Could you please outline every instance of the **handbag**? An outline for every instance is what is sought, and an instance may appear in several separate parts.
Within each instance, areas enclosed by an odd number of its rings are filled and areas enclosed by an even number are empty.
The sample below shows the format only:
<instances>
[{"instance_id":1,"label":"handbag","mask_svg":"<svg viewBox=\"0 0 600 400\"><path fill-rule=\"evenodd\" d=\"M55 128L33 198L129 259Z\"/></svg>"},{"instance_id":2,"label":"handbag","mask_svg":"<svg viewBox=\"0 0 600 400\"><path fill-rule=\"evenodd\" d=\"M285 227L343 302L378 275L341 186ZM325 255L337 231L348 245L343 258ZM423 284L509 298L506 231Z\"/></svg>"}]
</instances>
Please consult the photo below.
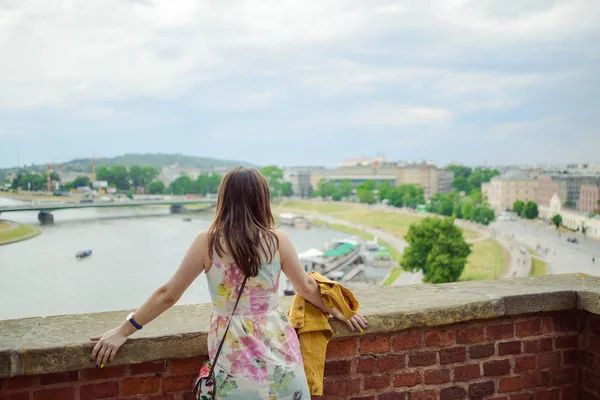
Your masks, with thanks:
<instances>
[{"instance_id":1,"label":"handbag","mask_svg":"<svg viewBox=\"0 0 600 400\"><path fill-rule=\"evenodd\" d=\"M220 343L213 362L209 360L205 361L201 366L198 375L193 384L193 392L197 400L211 400L215 398L217 389L213 366L216 365L218 358L220 354L234 314L236 310L242 293L246 283L247 278L245 276L238 293L237 299L231 314L226 328Z\"/></svg>"}]
</instances>

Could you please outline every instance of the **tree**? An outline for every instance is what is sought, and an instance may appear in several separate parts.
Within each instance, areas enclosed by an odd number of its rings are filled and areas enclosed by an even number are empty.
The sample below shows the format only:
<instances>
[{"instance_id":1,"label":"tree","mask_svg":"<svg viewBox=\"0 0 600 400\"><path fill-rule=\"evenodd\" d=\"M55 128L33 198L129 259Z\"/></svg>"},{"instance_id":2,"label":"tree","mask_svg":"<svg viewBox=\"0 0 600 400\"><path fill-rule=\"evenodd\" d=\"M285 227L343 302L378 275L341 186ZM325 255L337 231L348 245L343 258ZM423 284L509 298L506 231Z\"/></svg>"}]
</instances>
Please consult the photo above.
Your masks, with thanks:
<instances>
[{"instance_id":1,"label":"tree","mask_svg":"<svg viewBox=\"0 0 600 400\"><path fill-rule=\"evenodd\" d=\"M552 217L552 221L553 223L556 227L558 229L562 223L562 216L559 214L557 214Z\"/></svg>"},{"instance_id":2,"label":"tree","mask_svg":"<svg viewBox=\"0 0 600 400\"><path fill-rule=\"evenodd\" d=\"M366 180L357 186L356 190L356 194L359 200L359 202L369 204L375 204L376 200L373 193L376 187L376 182L373 180Z\"/></svg>"},{"instance_id":3,"label":"tree","mask_svg":"<svg viewBox=\"0 0 600 400\"><path fill-rule=\"evenodd\" d=\"M336 190L334 183L330 180L322 179L317 182L317 188L318 194L320 197L327 198L332 197Z\"/></svg>"},{"instance_id":4,"label":"tree","mask_svg":"<svg viewBox=\"0 0 600 400\"><path fill-rule=\"evenodd\" d=\"M428 217L415 224L411 225L405 238L409 245L404 251L401 261L402 268L407 271L415 272L421 270L423 273L425 282L436 283L455 282L462 274L468 257L471 252L470 246L463 237L462 230L454 224L454 219L450 218L441 219Z\"/></svg>"},{"instance_id":5,"label":"tree","mask_svg":"<svg viewBox=\"0 0 600 400\"><path fill-rule=\"evenodd\" d=\"M140 182L139 184L145 188L146 187L159 175L159 171L155 168L151 166L143 166L145 167L141 168L140 175ZM132 179L133 181L133 176Z\"/></svg>"},{"instance_id":6,"label":"tree","mask_svg":"<svg viewBox=\"0 0 600 400\"><path fill-rule=\"evenodd\" d=\"M156 180L151 182L148 186L148 190L150 194L160 194L164 193L165 187L164 183L162 181Z\"/></svg>"},{"instance_id":7,"label":"tree","mask_svg":"<svg viewBox=\"0 0 600 400\"><path fill-rule=\"evenodd\" d=\"M129 170L130 178L134 187L144 186L142 184L142 167L138 165L132 165Z\"/></svg>"},{"instance_id":8,"label":"tree","mask_svg":"<svg viewBox=\"0 0 600 400\"><path fill-rule=\"evenodd\" d=\"M471 218L474 207L474 201L468 198L461 203L461 212L462 218L466 220L470 220Z\"/></svg>"},{"instance_id":9,"label":"tree","mask_svg":"<svg viewBox=\"0 0 600 400\"><path fill-rule=\"evenodd\" d=\"M533 219L537 218L539 214L538 207L537 203L533 202L534 201L530 201L524 206L523 211L524 214L527 219Z\"/></svg>"},{"instance_id":10,"label":"tree","mask_svg":"<svg viewBox=\"0 0 600 400\"><path fill-rule=\"evenodd\" d=\"M351 196L353 191L353 187L352 182L350 179L344 179L340 181L339 185L338 192L341 197L345 197L347 198Z\"/></svg>"},{"instance_id":11,"label":"tree","mask_svg":"<svg viewBox=\"0 0 600 400\"><path fill-rule=\"evenodd\" d=\"M520 200L516 200L513 204L513 206L512 208L515 213L520 216L521 216L524 208L524 202Z\"/></svg>"},{"instance_id":12,"label":"tree","mask_svg":"<svg viewBox=\"0 0 600 400\"><path fill-rule=\"evenodd\" d=\"M479 223L485 225L489 224L495 220L495 211L488 207L483 205L479 205L473 209L470 220L474 222Z\"/></svg>"},{"instance_id":13,"label":"tree","mask_svg":"<svg viewBox=\"0 0 600 400\"><path fill-rule=\"evenodd\" d=\"M289 197L294 195L292 184L291 182L287 181L286 181L281 184L281 195L284 196Z\"/></svg>"},{"instance_id":14,"label":"tree","mask_svg":"<svg viewBox=\"0 0 600 400\"><path fill-rule=\"evenodd\" d=\"M272 165L261 168L260 171L266 178L270 188L271 193L271 197L279 197L281 190L281 185L283 181L283 170L275 165Z\"/></svg>"},{"instance_id":15,"label":"tree","mask_svg":"<svg viewBox=\"0 0 600 400\"><path fill-rule=\"evenodd\" d=\"M185 176L181 176L173 181L169 186L170 192L171 192L176 195L183 195L189 193L189 187L192 181L191 181L190 177L183 175Z\"/></svg>"},{"instance_id":16,"label":"tree","mask_svg":"<svg viewBox=\"0 0 600 400\"><path fill-rule=\"evenodd\" d=\"M90 178L86 176L79 176L75 178L76 179L72 182L72 186L75 188L82 187L89 187L91 182L90 183Z\"/></svg>"},{"instance_id":17,"label":"tree","mask_svg":"<svg viewBox=\"0 0 600 400\"><path fill-rule=\"evenodd\" d=\"M466 193L472 188L466 178L462 176L457 176L453 181L453 185L454 189L458 191L462 191Z\"/></svg>"}]
</instances>

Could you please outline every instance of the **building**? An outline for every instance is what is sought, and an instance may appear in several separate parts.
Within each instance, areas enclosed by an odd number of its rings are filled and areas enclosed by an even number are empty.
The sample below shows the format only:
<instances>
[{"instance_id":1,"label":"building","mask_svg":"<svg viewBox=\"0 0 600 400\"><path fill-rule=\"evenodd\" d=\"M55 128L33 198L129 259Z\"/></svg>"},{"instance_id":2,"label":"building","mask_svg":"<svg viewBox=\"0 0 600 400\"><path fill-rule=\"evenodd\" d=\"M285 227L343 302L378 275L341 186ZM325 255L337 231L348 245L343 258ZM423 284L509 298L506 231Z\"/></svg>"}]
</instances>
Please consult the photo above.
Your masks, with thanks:
<instances>
[{"instance_id":1,"label":"building","mask_svg":"<svg viewBox=\"0 0 600 400\"><path fill-rule=\"evenodd\" d=\"M310 197L314 186L312 183L312 177L313 173L319 173L326 170L324 167L312 166L301 167L289 167L284 169L284 173L283 180L291 182L293 191L296 196L305 197Z\"/></svg>"},{"instance_id":2,"label":"building","mask_svg":"<svg viewBox=\"0 0 600 400\"><path fill-rule=\"evenodd\" d=\"M553 181L551 176L546 175L542 175L537 177L538 183L536 194L536 203L540 206L544 206L548 207L554 195L558 194L559 198L566 198L567 196L565 187L562 187L557 183Z\"/></svg>"},{"instance_id":3,"label":"building","mask_svg":"<svg viewBox=\"0 0 600 400\"><path fill-rule=\"evenodd\" d=\"M559 214L562 218L562 226L585 233L586 236L593 239L600 240L600 215L595 215L591 217L588 212L580 212L563 207L563 202L556 193L553 197L548 207L544 206L539 208L540 213L538 217L549 220L555 215Z\"/></svg>"},{"instance_id":4,"label":"building","mask_svg":"<svg viewBox=\"0 0 600 400\"><path fill-rule=\"evenodd\" d=\"M396 182L396 175L397 167L395 163L381 163L375 162L369 165L359 165L343 166L333 169L325 169L317 171L312 171L311 178L311 185L316 188L317 184L321 179L330 180L337 185L343 180L347 179L351 181L353 188L368 180L372 180L378 183L386 182L392 185Z\"/></svg>"},{"instance_id":5,"label":"building","mask_svg":"<svg viewBox=\"0 0 600 400\"><path fill-rule=\"evenodd\" d=\"M593 213L600 209L600 204L598 203L600 200L600 184L596 185L581 185L578 210L585 213Z\"/></svg>"},{"instance_id":6,"label":"building","mask_svg":"<svg viewBox=\"0 0 600 400\"><path fill-rule=\"evenodd\" d=\"M524 202L532 201L536 201L536 195L538 180L526 175L510 175L506 176L500 176L492 178L490 182L482 184L482 194L486 197L491 208L497 211L508 210L512 209L513 205L516 200L520 200Z\"/></svg>"},{"instance_id":7,"label":"building","mask_svg":"<svg viewBox=\"0 0 600 400\"><path fill-rule=\"evenodd\" d=\"M419 163L401 163L396 170L396 185L409 184L413 184L421 186L424 190L424 195L426 201L437 192L445 193L452 190L452 184L454 177L453 171L440 169L435 164L425 162Z\"/></svg>"},{"instance_id":8,"label":"building","mask_svg":"<svg viewBox=\"0 0 600 400\"><path fill-rule=\"evenodd\" d=\"M555 175L551 175L552 181L558 184L560 188L559 193L563 193L567 195L561 195L561 200L564 200L563 206L579 210L579 203L582 185L587 185L596 186L600 185L600 174L586 174L584 175L580 174L576 175L572 174L557 174Z\"/></svg>"}]
</instances>

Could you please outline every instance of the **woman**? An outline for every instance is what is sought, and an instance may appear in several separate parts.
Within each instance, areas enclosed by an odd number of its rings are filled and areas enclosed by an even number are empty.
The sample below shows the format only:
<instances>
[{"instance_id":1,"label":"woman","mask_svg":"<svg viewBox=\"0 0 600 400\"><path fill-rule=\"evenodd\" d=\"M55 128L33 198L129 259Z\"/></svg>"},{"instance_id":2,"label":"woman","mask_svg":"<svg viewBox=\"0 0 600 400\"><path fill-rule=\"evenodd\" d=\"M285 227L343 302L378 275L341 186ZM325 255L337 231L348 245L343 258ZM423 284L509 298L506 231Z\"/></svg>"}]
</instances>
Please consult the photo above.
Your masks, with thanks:
<instances>
[{"instance_id":1,"label":"woman","mask_svg":"<svg viewBox=\"0 0 600 400\"><path fill-rule=\"evenodd\" d=\"M174 305L199 274L205 272L213 306L208 342L210 359L213 360L238 296L238 292L245 276L247 281L234 315L219 358L214 368L219 396L230 399L310 399L297 336L287 317L278 311L278 286L281 271L287 276L297 293L319 308L343 321L353 330L366 329L366 320L358 313L348 321L339 311L327 307L322 301L317 283L302 267L290 239L283 231L274 228L274 220L271 212L269 187L265 178L254 168L237 167L226 174L219 188L215 220L209 229L197 235L174 275L153 293L147 301L118 327L91 339L98 340L91 357L101 367L115 357L117 351L130 335Z\"/></svg>"}]
</instances>

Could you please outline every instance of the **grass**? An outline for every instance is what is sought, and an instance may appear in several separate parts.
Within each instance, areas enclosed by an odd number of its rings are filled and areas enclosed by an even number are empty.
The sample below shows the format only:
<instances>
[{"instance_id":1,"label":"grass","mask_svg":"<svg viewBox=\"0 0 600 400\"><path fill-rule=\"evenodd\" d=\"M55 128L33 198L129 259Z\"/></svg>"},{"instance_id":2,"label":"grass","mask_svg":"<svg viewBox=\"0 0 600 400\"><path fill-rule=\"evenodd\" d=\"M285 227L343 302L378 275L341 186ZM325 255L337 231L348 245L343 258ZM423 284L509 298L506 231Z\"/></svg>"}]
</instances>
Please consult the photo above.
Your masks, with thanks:
<instances>
[{"instance_id":1,"label":"grass","mask_svg":"<svg viewBox=\"0 0 600 400\"><path fill-rule=\"evenodd\" d=\"M0 197L8 197L21 200L51 200L60 201L72 199L71 197L63 196L41 195L37 195L21 193L5 192L0 192Z\"/></svg>"},{"instance_id":2,"label":"grass","mask_svg":"<svg viewBox=\"0 0 600 400\"><path fill-rule=\"evenodd\" d=\"M532 265L531 270L529 276L543 276L548 274L548 271L547 264L541 260L536 258L532 258Z\"/></svg>"},{"instance_id":3,"label":"grass","mask_svg":"<svg viewBox=\"0 0 600 400\"><path fill-rule=\"evenodd\" d=\"M12 224L6 221L0 221L0 231L1 231L10 227L11 225Z\"/></svg>"},{"instance_id":4,"label":"grass","mask_svg":"<svg viewBox=\"0 0 600 400\"><path fill-rule=\"evenodd\" d=\"M399 267L397 268L392 268L387 276L382 283L383 286L390 286L401 275L402 270L403 269Z\"/></svg>"},{"instance_id":5,"label":"grass","mask_svg":"<svg viewBox=\"0 0 600 400\"><path fill-rule=\"evenodd\" d=\"M41 228L25 224L17 224L18 226L14 229L0 231L0 245L7 244L23 240L39 235L41 232Z\"/></svg>"},{"instance_id":6,"label":"grass","mask_svg":"<svg viewBox=\"0 0 600 400\"><path fill-rule=\"evenodd\" d=\"M284 208L289 208L324 214L332 213L341 212L354 208L354 206L345 203L333 202L320 202L298 201L288 201L290 202L285 202L278 205Z\"/></svg>"},{"instance_id":7,"label":"grass","mask_svg":"<svg viewBox=\"0 0 600 400\"><path fill-rule=\"evenodd\" d=\"M502 246L495 239L486 239L473 244L472 251L467 260L464 271L459 279L460 281L481 280L487 280L500 278L503 274L506 267L507 258L509 257Z\"/></svg>"}]
</instances>

